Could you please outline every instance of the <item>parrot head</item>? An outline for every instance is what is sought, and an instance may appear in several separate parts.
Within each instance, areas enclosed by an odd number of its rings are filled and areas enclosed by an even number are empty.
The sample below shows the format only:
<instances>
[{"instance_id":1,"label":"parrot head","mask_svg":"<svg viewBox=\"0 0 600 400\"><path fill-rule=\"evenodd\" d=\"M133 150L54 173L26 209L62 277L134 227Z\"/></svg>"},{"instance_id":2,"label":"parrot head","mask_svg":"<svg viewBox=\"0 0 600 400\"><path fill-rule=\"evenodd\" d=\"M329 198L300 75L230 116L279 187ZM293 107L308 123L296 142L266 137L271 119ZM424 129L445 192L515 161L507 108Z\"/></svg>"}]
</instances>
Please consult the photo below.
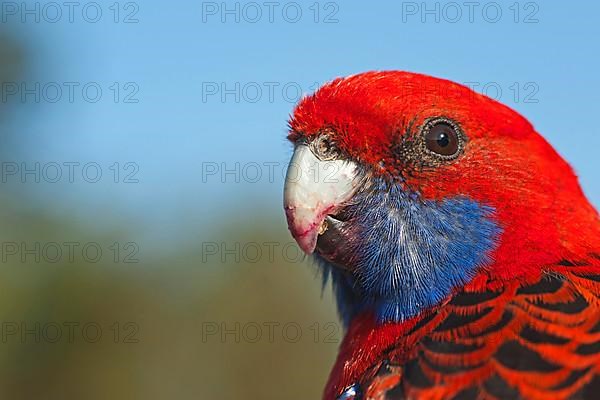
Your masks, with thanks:
<instances>
[{"instance_id":1,"label":"parrot head","mask_svg":"<svg viewBox=\"0 0 600 400\"><path fill-rule=\"evenodd\" d=\"M305 253L314 255L327 277L332 279L340 313L346 324L360 311L370 311L381 321L403 321L441 302L453 292L484 277L485 281L525 280L543 270L544 265L580 252L586 243L573 237L591 237L585 230L597 225L598 215L586 199L571 168L522 116L509 108L464 86L449 81L407 72L391 71L364 73L334 80L299 102L290 120L289 139L295 147L284 187L284 207L291 234Z\"/></svg>"}]
</instances>

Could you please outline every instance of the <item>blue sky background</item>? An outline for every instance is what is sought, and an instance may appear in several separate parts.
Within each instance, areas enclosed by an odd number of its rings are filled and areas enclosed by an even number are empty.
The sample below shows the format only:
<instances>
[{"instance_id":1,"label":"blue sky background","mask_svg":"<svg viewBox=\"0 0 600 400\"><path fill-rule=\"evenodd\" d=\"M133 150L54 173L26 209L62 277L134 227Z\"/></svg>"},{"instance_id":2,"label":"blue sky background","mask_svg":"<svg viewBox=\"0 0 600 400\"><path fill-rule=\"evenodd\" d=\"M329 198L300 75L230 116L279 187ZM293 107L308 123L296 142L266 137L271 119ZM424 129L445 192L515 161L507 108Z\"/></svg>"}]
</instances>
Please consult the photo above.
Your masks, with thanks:
<instances>
[{"instance_id":1,"label":"blue sky background","mask_svg":"<svg viewBox=\"0 0 600 400\"><path fill-rule=\"evenodd\" d=\"M98 82L104 94L96 104L84 101L79 90L70 104L65 93L58 102L11 99L9 116L0 127L18 147L4 161L49 162L79 161L100 163L105 174L112 163L135 162L139 167L137 184L115 184L105 178L95 185L78 180L73 184L17 184L12 190L49 212L110 229L114 222L141 227L141 235L151 240L171 240L183 238L188 231L211 226L225 215L260 224L255 211L280 210L283 175L291 150L285 140L286 120L294 105L296 88L310 93L318 82L367 70L398 69L418 72L488 87L492 95L525 115L574 166L591 201L600 206L599 158L600 132L595 121L599 111L598 40L600 33L598 3L532 2L480 2L470 19L468 7L462 6L460 18L451 2L438 2L438 22L435 14L421 15L421 2L316 2L320 12L315 23L315 2L278 2L270 23L267 6L261 5L262 17L252 23L257 8L244 2L238 3L239 15L221 15L221 3L186 1L174 3L147 0L137 3L120 2L119 21L134 10L137 23L114 23L111 2L99 2L103 15L99 23L87 23L76 8L72 24L65 13L57 23L46 22L42 13L38 24L31 17L4 13L1 29L25 47L26 71L18 82L60 82ZM202 165L208 161L232 167L253 162L261 164L262 179L254 183L212 176L202 181ZM109 87L115 82L134 82L139 89L136 104L114 103ZM209 95L202 89L215 84L235 88L236 82L247 89L237 102L234 95ZM276 163L274 182L269 182L265 162ZM203 14L203 6L219 8L216 15ZM265 81L276 86L271 99ZM498 22L493 22L498 6L503 12ZM298 6L303 16L292 24ZM252 89L258 85L263 89L260 96ZM228 9L235 9L236 2L226 2ZM436 2L426 2L428 9L435 9ZM515 100L515 82L521 91Z\"/></svg>"}]
</instances>

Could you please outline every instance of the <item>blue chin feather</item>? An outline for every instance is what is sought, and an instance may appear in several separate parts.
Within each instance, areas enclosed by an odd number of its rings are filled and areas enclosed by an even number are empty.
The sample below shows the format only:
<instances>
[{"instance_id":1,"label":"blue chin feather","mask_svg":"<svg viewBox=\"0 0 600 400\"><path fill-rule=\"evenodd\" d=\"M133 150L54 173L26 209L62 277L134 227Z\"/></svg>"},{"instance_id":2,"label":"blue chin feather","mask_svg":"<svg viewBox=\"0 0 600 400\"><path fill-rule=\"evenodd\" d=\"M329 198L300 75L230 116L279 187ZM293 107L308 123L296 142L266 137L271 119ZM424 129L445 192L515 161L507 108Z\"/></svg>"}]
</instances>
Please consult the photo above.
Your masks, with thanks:
<instances>
[{"instance_id":1,"label":"blue chin feather","mask_svg":"<svg viewBox=\"0 0 600 400\"><path fill-rule=\"evenodd\" d=\"M352 201L343 211L346 219L341 230L346 264L342 268L335 266L323 256L317 254L316 258L324 269L324 280L332 279L340 314L346 326L358 312L372 310L381 322L406 320L439 303L449 295L453 289L462 286L472 279L479 267L489 264L489 254L494 247L501 230L493 218L494 209L465 197L450 198L440 201L422 200L418 195L406 191L396 183L389 183L381 178L372 178L366 188L357 193Z\"/></svg>"}]
</instances>

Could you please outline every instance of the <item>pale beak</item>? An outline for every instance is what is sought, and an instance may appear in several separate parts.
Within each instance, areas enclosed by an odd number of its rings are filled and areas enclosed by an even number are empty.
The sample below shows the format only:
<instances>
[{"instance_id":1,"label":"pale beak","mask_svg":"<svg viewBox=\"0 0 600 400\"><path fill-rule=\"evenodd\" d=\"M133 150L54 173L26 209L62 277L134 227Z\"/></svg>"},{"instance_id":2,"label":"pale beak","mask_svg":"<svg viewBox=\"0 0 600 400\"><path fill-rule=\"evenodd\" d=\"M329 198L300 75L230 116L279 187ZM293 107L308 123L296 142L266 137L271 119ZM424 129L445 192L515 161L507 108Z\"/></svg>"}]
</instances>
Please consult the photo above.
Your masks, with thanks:
<instances>
[{"instance_id":1,"label":"pale beak","mask_svg":"<svg viewBox=\"0 0 600 400\"><path fill-rule=\"evenodd\" d=\"M284 190L284 206L289 229L300 247L305 253L309 254L313 252L316 246L318 235L323 233L327 228L325 220L328 214L333 214L342 204L350 199L355 192L359 184L357 163L351 161L343 160L320 160L305 143L296 146L287 172Z\"/></svg>"}]
</instances>

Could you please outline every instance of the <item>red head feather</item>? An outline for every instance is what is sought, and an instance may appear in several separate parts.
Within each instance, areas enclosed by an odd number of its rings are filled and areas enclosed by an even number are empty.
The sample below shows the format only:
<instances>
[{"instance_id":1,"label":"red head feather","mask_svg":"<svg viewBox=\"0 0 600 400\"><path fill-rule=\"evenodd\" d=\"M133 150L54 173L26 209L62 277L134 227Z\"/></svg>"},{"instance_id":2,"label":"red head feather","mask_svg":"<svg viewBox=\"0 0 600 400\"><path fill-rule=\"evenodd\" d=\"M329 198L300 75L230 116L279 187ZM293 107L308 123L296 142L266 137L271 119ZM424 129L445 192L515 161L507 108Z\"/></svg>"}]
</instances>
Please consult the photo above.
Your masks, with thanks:
<instances>
[{"instance_id":1,"label":"red head feather","mask_svg":"<svg viewBox=\"0 0 600 400\"><path fill-rule=\"evenodd\" d=\"M335 80L319 89L316 93L303 99L296 108L290 123L290 140L295 141L300 137L311 138L326 130L336 143L348 156L385 174L393 175L403 168L394 152L395 144L418 129L427 119L436 116L444 116L458 122L468 138L464 155L460 160L433 169L413 170L406 178L407 184L424 198L441 200L459 195L469 197L495 208L497 218L504 230L499 246L494 254L493 274L500 279L509 279L539 272L542 267L559 259L577 258L591 248L598 248L600 244L600 227L597 213L585 197L571 168L526 119L505 105L453 82L424 75L395 71L365 73Z\"/></svg>"}]
</instances>

